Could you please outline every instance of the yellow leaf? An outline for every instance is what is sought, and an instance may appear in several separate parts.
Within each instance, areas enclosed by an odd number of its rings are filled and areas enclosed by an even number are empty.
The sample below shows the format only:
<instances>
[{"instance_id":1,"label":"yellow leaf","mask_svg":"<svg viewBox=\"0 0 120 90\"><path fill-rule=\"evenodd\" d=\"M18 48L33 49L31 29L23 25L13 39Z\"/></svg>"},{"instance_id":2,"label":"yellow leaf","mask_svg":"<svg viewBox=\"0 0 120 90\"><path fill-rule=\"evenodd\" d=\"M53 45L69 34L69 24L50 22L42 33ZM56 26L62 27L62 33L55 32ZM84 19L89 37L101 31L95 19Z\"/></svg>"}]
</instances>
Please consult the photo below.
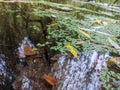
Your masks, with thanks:
<instances>
[{"instance_id":1,"label":"yellow leaf","mask_svg":"<svg viewBox=\"0 0 120 90\"><path fill-rule=\"evenodd\" d=\"M80 41L76 42L77 46L78 45L85 43L85 41Z\"/></svg>"},{"instance_id":2,"label":"yellow leaf","mask_svg":"<svg viewBox=\"0 0 120 90\"><path fill-rule=\"evenodd\" d=\"M101 25L102 23L103 22L99 19L95 19L94 22L97 24Z\"/></svg>"},{"instance_id":3,"label":"yellow leaf","mask_svg":"<svg viewBox=\"0 0 120 90\"><path fill-rule=\"evenodd\" d=\"M120 57L114 57L116 58L112 58L107 61L107 65L110 66L115 65L113 64L119 65L120 63Z\"/></svg>"},{"instance_id":4,"label":"yellow leaf","mask_svg":"<svg viewBox=\"0 0 120 90\"><path fill-rule=\"evenodd\" d=\"M70 53L75 57L77 58L77 53L75 49L70 45L66 45L66 48L69 49Z\"/></svg>"},{"instance_id":5,"label":"yellow leaf","mask_svg":"<svg viewBox=\"0 0 120 90\"><path fill-rule=\"evenodd\" d=\"M99 19L95 19L93 22L97 24L107 26L108 24L108 23L103 21Z\"/></svg>"},{"instance_id":6,"label":"yellow leaf","mask_svg":"<svg viewBox=\"0 0 120 90\"><path fill-rule=\"evenodd\" d=\"M54 27L56 26L56 23L53 23L47 26Z\"/></svg>"},{"instance_id":7,"label":"yellow leaf","mask_svg":"<svg viewBox=\"0 0 120 90\"><path fill-rule=\"evenodd\" d=\"M79 30L79 32L80 32L86 36L87 38L91 38L89 34L88 34L84 31L83 30Z\"/></svg>"}]
</instances>

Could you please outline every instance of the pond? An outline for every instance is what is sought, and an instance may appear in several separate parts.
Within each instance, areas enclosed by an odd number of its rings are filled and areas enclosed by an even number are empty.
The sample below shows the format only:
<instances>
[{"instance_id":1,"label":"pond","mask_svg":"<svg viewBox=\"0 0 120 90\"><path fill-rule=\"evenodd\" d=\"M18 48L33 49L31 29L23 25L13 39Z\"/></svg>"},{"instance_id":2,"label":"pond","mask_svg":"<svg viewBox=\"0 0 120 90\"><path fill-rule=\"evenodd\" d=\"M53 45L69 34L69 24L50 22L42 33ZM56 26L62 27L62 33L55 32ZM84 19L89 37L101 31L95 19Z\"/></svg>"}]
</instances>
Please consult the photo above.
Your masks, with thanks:
<instances>
[{"instance_id":1,"label":"pond","mask_svg":"<svg viewBox=\"0 0 120 90\"><path fill-rule=\"evenodd\" d=\"M0 15L1 19L0 26L0 83L0 90L99 90L103 89L108 90L112 88L115 89L119 89L119 83L117 85L116 82L119 82L119 66L114 62L114 60L119 63L119 48L120 39L119 35L120 31L120 9L118 0L112 0L107 3L101 3L96 1L90 0L43 0L45 1L33 2L20 2L22 3L14 2L6 2L0 3ZM108 68L102 74L102 78L100 78L103 67ZM111 59L114 55L114 58L111 66ZM110 62L106 61L110 58ZM56 1L58 3L52 3ZM116 78L112 78L113 75ZM109 69L109 67L113 69ZM87 2L80 2L85 1ZM105 2L105 1L99 0Z\"/></svg>"}]
</instances>

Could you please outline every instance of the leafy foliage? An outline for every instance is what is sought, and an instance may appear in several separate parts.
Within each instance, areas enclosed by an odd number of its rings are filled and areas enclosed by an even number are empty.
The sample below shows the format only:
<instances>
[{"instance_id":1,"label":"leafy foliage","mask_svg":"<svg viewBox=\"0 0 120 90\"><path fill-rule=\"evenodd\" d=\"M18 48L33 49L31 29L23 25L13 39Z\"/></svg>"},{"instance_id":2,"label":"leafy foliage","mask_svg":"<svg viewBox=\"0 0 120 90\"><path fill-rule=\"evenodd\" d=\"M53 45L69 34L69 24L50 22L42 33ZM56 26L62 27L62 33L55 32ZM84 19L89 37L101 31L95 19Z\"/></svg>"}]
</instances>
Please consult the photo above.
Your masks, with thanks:
<instances>
[{"instance_id":1,"label":"leafy foliage","mask_svg":"<svg viewBox=\"0 0 120 90\"><path fill-rule=\"evenodd\" d=\"M117 82L115 81L120 80L120 73L115 73L114 71L110 70L107 68L103 68L102 72L101 73L100 78L103 83L103 88L105 88L107 90L114 90L114 88L112 84L112 82ZM119 89L120 87L120 86L118 87Z\"/></svg>"},{"instance_id":2,"label":"leafy foliage","mask_svg":"<svg viewBox=\"0 0 120 90\"><path fill-rule=\"evenodd\" d=\"M114 45L109 42L108 37L113 41L119 46L120 40L118 37L119 37L120 30L120 25L116 24L116 20L108 17L102 16L98 16L98 14L94 15L93 15L89 12L90 10L84 8L84 9L80 7L76 7L71 5L67 6L59 4L58 6L54 3L50 3L46 2L42 5L47 7L38 11L37 9L32 12L32 16L33 15L37 16L41 18L45 18L46 16L52 18L53 21L47 25L47 33L48 35L46 36L47 40L47 44L43 43L45 44L40 43L37 45L41 46L46 45L52 49L58 51L59 51L62 53L67 54L68 52L67 47L66 49L65 45L69 45L73 47L78 51L76 52L83 51L88 52L92 49L95 49L99 51L103 51L107 48L109 52L112 52L119 53L119 50L116 50L119 48L115 48ZM75 43L79 42L83 41L84 41L84 43L78 44ZM71 8L70 11L66 11L66 8ZM88 12L89 13L84 13L84 11ZM111 11L106 12L109 13L111 13ZM94 12L93 10L93 13L96 13L96 11ZM81 15L79 14L77 14L81 12ZM82 14L83 15L83 14L85 15L81 17ZM34 26L32 27L36 29L38 29L34 27Z\"/></svg>"},{"instance_id":3,"label":"leafy foliage","mask_svg":"<svg viewBox=\"0 0 120 90\"><path fill-rule=\"evenodd\" d=\"M95 33L94 30L92 30L94 27L98 27L98 25L95 24L95 25L90 26L91 24L94 24L94 23L91 23L87 20L86 21L85 20L80 22L80 20L77 20L77 18L73 17L70 16L70 17L66 17L64 16L64 18L63 17L58 17L57 21L55 22L56 23L56 26L53 27L48 26L48 36L47 37L50 40L50 39L54 39L56 42L55 42L57 45L52 47L52 49L55 49L55 50L60 50L65 47L64 46L65 44L71 44L72 46L75 47L77 50L84 50L84 51L88 51L92 49L96 49L98 50L101 51L101 50L104 50L105 48L107 48L110 52L113 52L113 51L116 53L117 53L117 49L112 47L111 43L108 41L108 37L110 37L113 40L114 39L114 42L119 43L120 42L119 38L116 37L119 36L120 31L117 29L120 28L120 26L119 25L116 25L116 23L112 23L112 22L108 23L109 25L106 26L102 26L100 28L95 29ZM83 43L81 45L78 45L77 47L76 42L78 42L78 41L84 41L85 43ZM81 34L80 29L84 27L86 31L85 33L82 29L81 31L83 31ZM88 23L85 23L85 22L89 22L89 25L87 25L87 27L84 25ZM86 30L86 28L88 28L88 26L90 26L89 29ZM116 28L115 27L112 27L112 25L116 26ZM103 45L103 47L99 45ZM81 24L81 22L84 22ZM61 43L60 45L59 43ZM104 47L105 45L106 47ZM61 18L59 19L59 18ZM92 28L90 29L90 28ZM115 29L113 30L113 29ZM98 32L96 33L96 32ZM92 37L90 38L90 37ZM110 28L110 29L109 28ZM90 30L91 30L91 31ZM83 32L84 32L84 33ZM82 47L82 48L81 48ZM65 49L64 49L65 50Z\"/></svg>"}]
</instances>

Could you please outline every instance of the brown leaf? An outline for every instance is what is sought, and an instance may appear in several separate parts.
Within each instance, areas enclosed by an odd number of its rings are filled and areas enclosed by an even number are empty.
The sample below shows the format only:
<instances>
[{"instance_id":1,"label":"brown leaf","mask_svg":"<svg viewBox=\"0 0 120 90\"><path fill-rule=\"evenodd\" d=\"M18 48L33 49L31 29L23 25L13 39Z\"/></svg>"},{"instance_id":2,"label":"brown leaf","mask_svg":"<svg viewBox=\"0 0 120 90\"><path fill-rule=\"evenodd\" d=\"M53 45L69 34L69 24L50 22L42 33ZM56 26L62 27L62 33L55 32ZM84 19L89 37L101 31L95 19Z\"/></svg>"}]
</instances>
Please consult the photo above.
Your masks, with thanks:
<instances>
[{"instance_id":1,"label":"brown leaf","mask_svg":"<svg viewBox=\"0 0 120 90\"><path fill-rule=\"evenodd\" d=\"M37 52L34 50L28 45L24 45L24 54L27 56L35 55Z\"/></svg>"},{"instance_id":2,"label":"brown leaf","mask_svg":"<svg viewBox=\"0 0 120 90\"><path fill-rule=\"evenodd\" d=\"M107 61L107 65L109 66L113 65L117 64L116 65L120 64L120 57L114 57L116 58L112 58Z\"/></svg>"},{"instance_id":3,"label":"brown leaf","mask_svg":"<svg viewBox=\"0 0 120 90\"><path fill-rule=\"evenodd\" d=\"M85 41L80 41L76 42L77 46L78 45L85 43Z\"/></svg>"},{"instance_id":4,"label":"brown leaf","mask_svg":"<svg viewBox=\"0 0 120 90\"><path fill-rule=\"evenodd\" d=\"M44 75L43 78L44 79L51 85L54 86L57 82L57 80L53 77L46 75Z\"/></svg>"}]
</instances>

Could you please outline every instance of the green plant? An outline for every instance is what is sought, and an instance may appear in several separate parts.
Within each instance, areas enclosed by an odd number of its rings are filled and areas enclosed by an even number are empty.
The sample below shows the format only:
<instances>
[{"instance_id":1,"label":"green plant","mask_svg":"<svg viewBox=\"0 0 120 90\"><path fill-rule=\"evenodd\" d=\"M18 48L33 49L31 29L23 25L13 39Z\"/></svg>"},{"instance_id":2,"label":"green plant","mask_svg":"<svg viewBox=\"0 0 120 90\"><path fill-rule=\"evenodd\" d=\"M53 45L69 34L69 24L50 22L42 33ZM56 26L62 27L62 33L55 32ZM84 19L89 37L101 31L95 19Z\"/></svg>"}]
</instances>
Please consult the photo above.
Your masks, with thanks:
<instances>
[{"instance_id":1,"label":"green plant","mask_svg":"<svg viewBox=\"0 0 120 90\"><path fill-rule=\"evenodd\" d=\"M103 85L102 85L105 90L114 90L115 89L112 85L111 83L113 82L117 82L115 81L120 80L120 73L117 73L111 70L110 70L106 67L104 67L102 71L100 77L100 79L103 83ZM120 88L120 86L118 87L117 88ZM119 90L120 89L118 89L118 90Z\"/></svg>"},{"instance_id":2,"label":"green plant","mask_svg":"<svg viewBox=\"0 0 120 90\"><path fill-rule=\"evenodd\" d=\"M103 51L106 49L110 52L114 52L119 54L120 51L118 49L115 45L116 45L119 47L120 40L118 37L120 32L119 27L120 29L120 25L116 24L115 22L116 20L107 17L101 16L101 17L97 15L92 15L92 13L84 13L85 10L86 11L87 10L80 7L75 7L68 5L69 6L61 5L57 6L54 2L53 4L51 3L45 2L43 5L42 7L46 7L46 10L45 8L38 11L36 7L36 10L33 10L32 15L34 15L40 18L41 19L46 17L52 18L53 21L47 25L47 31L46 42L49 42L49 44L41 43L37 44L40 46L42 45L47 46L51 49L56 50L54 51L59 51L62 53L67 54L69 50L64 46L66 45L70 45L75 48L75 49L78 53L82 51L88 52L92 49L105 52ZM68 7L73 9L73 10L68 12L67 13L66 8ZM78 42L83 42L84 40L84 43L80 44L75 44ZM85 32L86 33L82 33L78 31L81 30ZM89 39L86 35L87 33L90 37ZM83 17L79 18L80 15L84 15ZM71 10L72 9L67 9L67 10ZM111 42L115 42L114 44ZM83 13L82 14L81 12L83 11ZM81 13L81 14L77 14L80 13ZM90 11L89 9L88 11Z\"/></svg>"}]
</instances>

